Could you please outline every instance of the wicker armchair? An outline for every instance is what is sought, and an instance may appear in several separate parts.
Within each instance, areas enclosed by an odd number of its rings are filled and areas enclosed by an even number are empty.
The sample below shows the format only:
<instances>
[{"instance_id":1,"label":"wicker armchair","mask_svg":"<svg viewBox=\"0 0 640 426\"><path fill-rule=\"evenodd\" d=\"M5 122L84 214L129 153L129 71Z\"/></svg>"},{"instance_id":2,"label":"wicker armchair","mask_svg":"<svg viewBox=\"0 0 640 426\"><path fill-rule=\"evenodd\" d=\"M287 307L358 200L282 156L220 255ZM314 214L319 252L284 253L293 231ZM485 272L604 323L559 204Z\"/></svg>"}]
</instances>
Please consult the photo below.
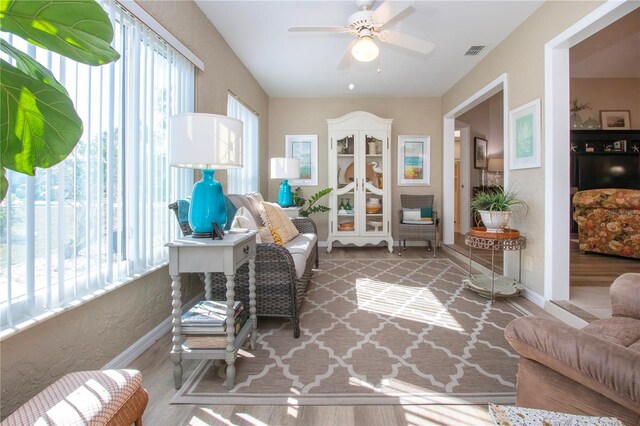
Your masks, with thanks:
<instances>
[{"instance_id":1,"label":"wicker armchair","mask_svg":"<svg viewBox=\"0 0 640 426\"><path fill-rule=\"evenodd\" d=\"M402 208L432 208L434 195L417 195L401 194L401 208L398 212L398 237L400 249L399 254L401 256L403 250L406 250L406 241L427 241L427 248L430 252L433 248L433 256L435 259L438 242L438 220L436 210L432 211L432 223L404 223L403 211Z\"/></svg>"},{"instance_id":2,"label":"wicker armchair","mask_svg":"<svg viewBox=\"0 0 640 426\"><path fill-rule=\"evenodd\" d=\"M299 320L299 310L307 284L310 278L313 268L318 266L318 252L317 241L311 253L307 259L304 271L301 277L297 277L296 270L292 256L286 248L280 245L271 243L260 243L256 245L255 273L256 285L256 307L258 316L290 318L292 322L294 338L298 338L300 333ZM248 276L248 265L244 264L236 271L235 287L236 297L248 306L249 301ZM221 273L212 273L212 298L219 300L226 300L226 277ZM312 233L317 235L317 227L311 219L305 218L294 218L292 221L300 233ZM168 205L178 216L178 202ZM185 235L190 235L192 229L181 225L181 229ZM200 278L204 283L204 274L200 274Z\"/></svg>"}]
</instances>

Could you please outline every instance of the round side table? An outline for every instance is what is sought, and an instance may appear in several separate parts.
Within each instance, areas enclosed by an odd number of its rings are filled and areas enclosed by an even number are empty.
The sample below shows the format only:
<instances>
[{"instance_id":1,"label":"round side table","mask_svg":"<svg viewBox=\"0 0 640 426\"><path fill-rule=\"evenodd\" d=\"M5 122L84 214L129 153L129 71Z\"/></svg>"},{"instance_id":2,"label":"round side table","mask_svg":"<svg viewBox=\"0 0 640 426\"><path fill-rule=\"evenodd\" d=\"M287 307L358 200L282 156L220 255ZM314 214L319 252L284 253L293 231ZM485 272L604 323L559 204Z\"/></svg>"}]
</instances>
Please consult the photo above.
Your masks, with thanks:
<instances>
[{"instance_id":1,"label":"round side table","mask_svg":"<svg viewBox=\"0 0 640 426\"><path fill-rule=\"evenodd\" d=\"M482 233L482 236L474 235L473 230L465 235L465 243L469 248L469 277L463 280L463 283L466 287L484 297L489 297L493 303L496 297L503 298L519 296L525 288L521 283L521 253L522 249L526 248L526 238L521 236L514 238L504 238L497 233L494 238L490 233ZM497 278L494 269L495 255L496 251L502 252L507 251L519 251L519 275L517 280L501 276ZM490 281L485 275L472 276L472 262L471 257L473 248L485 250L491 250L491 277Z\"/></svg>"}]
</instances>

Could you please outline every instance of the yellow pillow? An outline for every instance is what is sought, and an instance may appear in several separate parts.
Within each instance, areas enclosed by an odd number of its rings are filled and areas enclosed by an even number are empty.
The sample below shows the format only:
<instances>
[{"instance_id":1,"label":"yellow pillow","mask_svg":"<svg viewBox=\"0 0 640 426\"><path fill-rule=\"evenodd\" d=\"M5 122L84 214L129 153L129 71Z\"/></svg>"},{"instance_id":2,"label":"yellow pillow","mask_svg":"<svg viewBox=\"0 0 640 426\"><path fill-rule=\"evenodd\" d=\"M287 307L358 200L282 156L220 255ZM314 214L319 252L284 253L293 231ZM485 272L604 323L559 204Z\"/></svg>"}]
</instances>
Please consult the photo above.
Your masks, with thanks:
<instances>
[{"instance_id":1,"label":"yellow pillow","mask_svg":"<svg viewBox=\"0 0 640 426\"><path fill-rule=\"evenodd\" d=\"M260 204L259 208L262 218L266 225L271 228L272 236L274 232L282 238L282 244L284 244L296 237L299 232L289 217L278 204L266 202L262 201Z\"/></svg>"}]
</instances>

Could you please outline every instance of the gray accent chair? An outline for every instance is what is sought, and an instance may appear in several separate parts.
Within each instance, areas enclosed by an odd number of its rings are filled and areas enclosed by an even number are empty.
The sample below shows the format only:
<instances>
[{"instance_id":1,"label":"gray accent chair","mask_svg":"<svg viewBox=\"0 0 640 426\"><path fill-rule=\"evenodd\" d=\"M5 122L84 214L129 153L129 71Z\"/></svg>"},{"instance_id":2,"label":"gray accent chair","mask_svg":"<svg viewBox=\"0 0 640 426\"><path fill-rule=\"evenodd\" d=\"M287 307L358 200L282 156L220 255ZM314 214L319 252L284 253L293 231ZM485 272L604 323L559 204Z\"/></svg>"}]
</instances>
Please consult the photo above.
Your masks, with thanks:
<instances>
[{"instance_id":1,"label":"gray accent chair","mask_svg":"<svg viewBox=\"0 0 640 426\"><path fill-rule=\"evenodd\" d=\"M438 243L438 220L436 211L432 209L432 214L433 224L423 224L403 223L403 208L433 208L434 195L419 195L401 194L401 209L398 210L398 227L399 255L402 256L402 251L406 250L406 241L427 241L427 250L433 250L433 256L435 259Z\"/></svg>"}]
</instances>

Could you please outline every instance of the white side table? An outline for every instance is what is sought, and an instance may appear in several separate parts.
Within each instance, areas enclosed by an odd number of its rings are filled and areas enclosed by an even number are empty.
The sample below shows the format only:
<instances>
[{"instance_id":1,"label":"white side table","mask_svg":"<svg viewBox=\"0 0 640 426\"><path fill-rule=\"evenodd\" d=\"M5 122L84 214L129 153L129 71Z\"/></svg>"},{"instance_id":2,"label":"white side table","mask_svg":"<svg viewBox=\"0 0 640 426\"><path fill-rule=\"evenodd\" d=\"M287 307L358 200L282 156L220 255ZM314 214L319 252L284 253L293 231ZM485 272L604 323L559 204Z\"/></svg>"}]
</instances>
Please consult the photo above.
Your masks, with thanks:
<instances>
[{"instance_id":1,"label":"white side table","mask_svg":"<svg viewBox=\"0 0 640 426\"><path fill-rule=\"evenodd\" d=\"M295 218L300 217L300 210L302 210L298 207L285 207L287 208L283 208L283 209L287 215L291 218Z\"/></svg>"},{"instance_id":2,"label":"white side table","mask_svg":"<svg viewBox=\"0 0 640 426\"><path fill-rule=\"evenodd\" d=\"M169 270L172 280L172 316L173 334L171 356L174 366L173 372L176 390L182 386L182 359L224 359L227 365L225 386L230 389L234 386L235 376L235 360L239 349L250 334L251 350L255 349L257 323L255 295L255 257L256 253L255 230L241 234L227 234L223 240L214 240L206 238L193 238L189 236L174 240L166 245L169 249ZM205 271L205 296L207 300L211 299L212 272L223 272L226 277L227 316L226 323L227 344L226 349L191 349L182 345L181 324L181 273L195 273ZM249 267L249 278L250 318L236 336L233 304L235 296L235 275L238 268L248 261Z\"/></svg>"}]
</instances>

